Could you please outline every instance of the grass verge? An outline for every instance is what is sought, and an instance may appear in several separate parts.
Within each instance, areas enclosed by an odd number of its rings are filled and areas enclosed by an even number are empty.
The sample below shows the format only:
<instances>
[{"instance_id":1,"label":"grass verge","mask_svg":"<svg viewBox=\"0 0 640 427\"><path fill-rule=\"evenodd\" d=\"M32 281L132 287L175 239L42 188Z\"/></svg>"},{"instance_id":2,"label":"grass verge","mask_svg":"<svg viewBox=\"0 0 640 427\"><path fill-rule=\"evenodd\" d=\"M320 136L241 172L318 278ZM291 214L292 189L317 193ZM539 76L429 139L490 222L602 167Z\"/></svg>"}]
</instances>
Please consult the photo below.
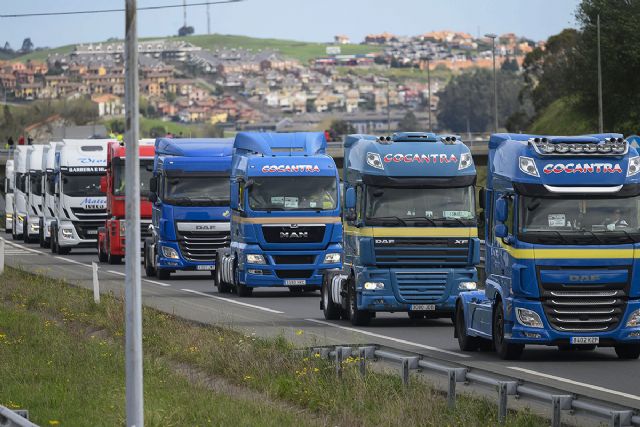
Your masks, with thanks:
<instances>
[{"instance_id":1,"label":"grass verge","mask_svg":"<svg viewBox=\"0 0 640 427\"><path fill-rule=\"evenodd\" d=\"M145 410L148 425L335 425L352 426L383 425L484 426L497 424L495 404L479 398L459 396L455 410L448 409L442 394L423 382L413 378L408 387L403 387L397 375L370 372L364 377L358 376L356 359L346 359L343 380L336 380L332 364L319 358L301 356L283 339L263 339L224 328L195 324L146 307L143 314L145 365ZM70 425L121 425L124 417L123 332L122 301L105 295L100 305L95 305L88 290L73 287L63 282L9 268L0 279L0 299L2 306L0 317L0 374L3 380L0 396L0 404L29 408L36 421L45 425L51 419ZM526 411L510 414L507 426L539 426L548 424ZM224 394L209 391L220 383L229 385Z\"/></svg>"}]
</instances>

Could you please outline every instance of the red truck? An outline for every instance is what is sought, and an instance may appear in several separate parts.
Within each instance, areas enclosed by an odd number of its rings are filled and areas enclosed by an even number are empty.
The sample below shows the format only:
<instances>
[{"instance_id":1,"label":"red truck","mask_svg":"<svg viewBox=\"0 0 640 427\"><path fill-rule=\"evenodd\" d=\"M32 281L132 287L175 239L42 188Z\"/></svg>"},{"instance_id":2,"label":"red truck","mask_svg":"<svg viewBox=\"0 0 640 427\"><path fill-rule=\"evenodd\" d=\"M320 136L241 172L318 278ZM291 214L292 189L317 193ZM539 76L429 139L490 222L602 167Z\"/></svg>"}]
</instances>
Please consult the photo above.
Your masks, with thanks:
<instances>
[{"instance_id":1,"label":"red truck","mask_svg":"<svg viewBox=\"0 0 640 427\"><path fill-rule=\"evenodd\" d=\"M106 174L101 178L101 191L106 192L108 217L104 227L98 228L98 253L99 261L111 264L120 264L125 253L125 164L126 146L124 142L113 141L108 144ZM151 222L152 210L152 204L149 200L149 181L152 176L153 162L155 152L154 139L144 139L139 141L140 173L140 190L141 236L142 240L149 236L148 226Z\"/></svg>"}]
</instances>

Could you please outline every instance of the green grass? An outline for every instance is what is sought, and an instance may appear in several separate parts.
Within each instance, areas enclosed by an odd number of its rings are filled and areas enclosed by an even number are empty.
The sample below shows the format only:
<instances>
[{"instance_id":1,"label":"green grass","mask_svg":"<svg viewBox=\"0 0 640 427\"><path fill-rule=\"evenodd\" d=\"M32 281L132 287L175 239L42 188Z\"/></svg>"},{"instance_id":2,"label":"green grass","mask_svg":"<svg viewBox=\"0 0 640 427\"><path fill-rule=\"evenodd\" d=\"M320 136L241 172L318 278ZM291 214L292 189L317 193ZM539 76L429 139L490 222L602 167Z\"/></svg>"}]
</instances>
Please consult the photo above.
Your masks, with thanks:
<instances>
[{"instance_id":1,"label":"green grass","mask_svg":"<svg viewBox=\"0 0 640 427\"><path fill-rule=\"evenodd\" d=\"M365 76L373 74L379 76L389 78L396 81L404 81L411 80L426 83L428 79L427 73L418 69L410 68L396 68L374 67L338 67L338 72L342 74L352 73L361 76ZM446 83L451 79L453 72L448 69L439 69L430 71L432 81L441 80Z\"/></svg>"},{"instance_id":2,"label":"green grass","mask_svg":"<svg viewBox=\"0 0 640 427\"><path fill-rule=\"evenodd\" d=\"M60 47L44 49L32 52L28 54L22 55L13 59L23 62L27 62L29 60L46 61L48 55L56 53L65 54L72 52L75 45L65 45Z\"/></svg>"},{"instance_id":3,"label":"green grass","mask_svg":"<svg viewBox=\"0 0 640 427\"><path fill-rule=\"evenodd\" d=\"M533 134L554 135L573 135L591 133L596 132L597 128L595 121L589 119L576 110L570 98L562 98L555 101L546 108L533 123L529 131Z\"/></svg>"},{"instance_id":4,"label":"green grass","mask_svg":"<svg viewBox=\"0 0 640 427\"><path fill-rule=\"evenodd\" d=\"M442 394L414 377L406 388L396 374L382 374L370 370L364 378L357 373L357 359L348 358L344 363L343 380L337 380L331 363L320 358L300 356L283 338L263 339L226 328L196 324L146 307L143 311L143 340L146 376L145 400L148 425L208 425L208 419L215 425L339 425L359 426L374 425L396 426L415 425L481 426L497 424L495 402L459 395L455 411L449 409ZM3 383L0 393L0 404L29 408L36 422L45 424L50 420L58 420L69 425L122 425L124 405L124 390L122 366L123 306L119 299L103 295L101 304L94 305L90 291L71 286L63 282L9 268L0 279L0 314L0 373ZM196 383L188 383L176 374L176 366L196 370L215 382L226 382L236 388L230 397L205 391ZM526 411L509 414L507 426L543 426L546 422ZM246 392L250 398L238 400Z\"/></svg>"}]
</instances>

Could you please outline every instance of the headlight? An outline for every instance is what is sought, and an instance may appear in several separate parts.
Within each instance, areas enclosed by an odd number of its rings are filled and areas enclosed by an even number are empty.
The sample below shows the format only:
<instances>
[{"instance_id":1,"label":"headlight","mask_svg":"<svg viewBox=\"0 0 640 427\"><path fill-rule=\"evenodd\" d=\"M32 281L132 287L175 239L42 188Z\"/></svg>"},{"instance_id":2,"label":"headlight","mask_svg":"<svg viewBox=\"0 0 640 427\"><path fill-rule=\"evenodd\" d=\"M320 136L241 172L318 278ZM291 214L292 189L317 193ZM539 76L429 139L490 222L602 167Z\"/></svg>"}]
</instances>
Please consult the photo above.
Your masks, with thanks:
<instances>
[{"instance_id":1,"label":"headlight","mask_svg":"<svg viewBox=\"0 0 640 427\"><path fill-rule=\"evenodd\" d=\"M25 218L21 215L19 215L17 216L18 222L19 223L23 223L24 219Z\"/></svg>"},{"instance_id":2,"label":"headlight","mask_svg":"<svg viewBox=\"0 0 640 427\"><path fill-rule=\"evenodd\" d=\"M384 289L385 286L383 282L365 282L363 286L365 290L379 290Z\"/></svg>"},{"instance_id":3,"label":"headlight","mask_svg":"<svg viewBox=\"0 0 640 427\"><path fill-rule=\"evenodd\" d=\"M166 246L162 246L162 253L165 258L175 259L179 259L179 257L178 253L174 248Z\"/></svg>"},{"instance_id":4,"label":"headlight","mask_svg":"<svg viewBox=\"0 0 640 427\"><path fill-rule=\"evenodd\" d=\"M12 214L7 213L6 216L7 219L11 219L12 218Z\"/></svg>"},{"instance_id":5,"label":"headlight","mask_svg":"<svg viewBox=\"0 0 640 427\"><path fill-rule=\"evenodd\" d=\"M469 167L473 164L471 153L462 153L459 164L459 170L465 169Z\"/></svg>"},{"instance_id":6,"label":"headlight","mask_svg":"<svg viewBox=\"0 0 640 427\"><path fill-rule=\"evenodd\" d=\"M341 259L341 254L339 253L327 253L324 258L324 259L323 263L328 264L336 263L340 263Z\"/></svg>"},{"instance_id":7,"label":"headlight","mask_svg":"<svg viewBox=\"0 0 640 427\"><path fill-rule=\"evenodd\" d=\"M39 231L39 224L32 224L34 223L30 224L30 227L31 231L36 232L34 231Z\"/></svg>"},{"instance_id":8,"label":"headlight","mask_svg":"<svg viewBox=\"0 0 640 427\"><path fill-rule=\"evenodd\" d=\"M538 328L543 328L543 324L539 315L534 311L522 308L516 308L516 315L518 322L522 325L527 327Z\"/></svg>"},{"instance_id":9,"label":"headlight","mask_svg":"<svg viewBox=\"0 0 640 427\"><path fill-rule=\"evenodd\" d=\"M378 169L383 170L384 166L381 159L380 154L378 153L367 152L367 164L372 167Z\"/></svg>"},{"instance_id":10,"label":"headlight","mask_svg":"<svg viewBox=\"0 0 640 427\"><path fill-rule=\"evenodd\" d=\"M458 289L468 291L477 289L477 283L472 281L467 281L469 282L460 282L458 286Z\"/></svg>"},{"instance_id":11,"label":"headlight","mask_svg":"<svg viewBox=\"0 0 640 427\"><path fill-rule=\"evenodd\" d=\"M628 167L627 176L633 176L640 172L640 157L636 156L629 159Z\"/></svg>"},{"instance_id":12,"label":"headlight","mask_svg":"<svg viewBox=\"0 0 640 427\"><path fill-rule=\"evenodd\" d=\"M640 309L636 310L630 315L626 325L626 327L636 327L640 326Z\"/></svg>"},{"instance_id":13,"label":"headlight","mask_svg":"<svg viewBox=\"0 0 640 427\"><path fill-rule=\"evenodd\" d=\"M530 176L539 177L539 174L535 163L533 159L525 156L519 156L519 167L522 172Z\"/></svg>"},{"instance_id":14,"label":"headlight","mask_svg":"<svg viewBox=\"0 0 640 427\"><path fill-rule=\"evenodd\" d=\"M265 260L263 256L264 255L256 254L247 254L246 257L246 262L250 264L266 264Z\"/></svg>"},{"instance_id":15,"label":"headlight","mask_svg":"<svg viewBox=\"0 0 640 427\"><path fill-rule=\"evenodd\" d=\"M63 238L65 238L69 239L73 237L73 229L67 228L66 228L61 229L61 230Z\"/></svg>"},{"instance_id":16,"label":"headlight","mask_svg":"<svg viewBox=\"0 0 640 427\"><path fill-rule=\"evenodd\" d=\"M125 236L126 230L126 221L122 220L120 221L119 222L119 228L120 236Z\"/></svg>"}]
</instances>

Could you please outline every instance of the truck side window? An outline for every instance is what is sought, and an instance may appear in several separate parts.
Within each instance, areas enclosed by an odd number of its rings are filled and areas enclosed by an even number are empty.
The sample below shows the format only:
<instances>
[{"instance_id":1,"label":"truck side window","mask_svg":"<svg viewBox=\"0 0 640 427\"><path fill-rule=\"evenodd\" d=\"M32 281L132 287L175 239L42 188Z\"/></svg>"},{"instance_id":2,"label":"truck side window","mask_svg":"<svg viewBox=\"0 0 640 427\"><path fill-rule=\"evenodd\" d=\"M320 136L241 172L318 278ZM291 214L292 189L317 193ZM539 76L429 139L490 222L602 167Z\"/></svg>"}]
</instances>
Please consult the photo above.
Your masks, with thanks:
<instances>
[{"instance_id":1,"label":"truck side window","mask_svg":"<svg viewBox=\"0 0 640 427\"><path fill-rule=\"evenodd\" d=\"M494 242L493 235L493 230L494 226L493 219L494 215L493 210L494 205L493 200L493 191L487 190L487 198L489 202L485 201L486 206L485 207L485 223L487 224L486 231L485 239L489 242Z\"/></svg>"},{"instance_id":2,"label":"truck side window","mask_svg":"<svg viewBox=\"0 0 640 427\"><path fill-rule=\"evenodd\" d=\"M359 186L356 186L356 222L360 222L362 218L363 202L363 188L361 185L357 185Z\"/></svg>"},{"instance_id":3,"label":"truck side window","mask_svg":"<svg viewBox=\"0 0 640 427\"><path fill-rule=\"evenodd\" d=\"M509 234L513 235L515 234L514 221L514 213L515 215L514 208L515 204L514 203L514 197L515 196L511 195L507 198L508 204L508 215L506 223L507 229Z\"/></svg>"},{"instance_id":4,"label":"truck side window","mask_svg":"<svg viewBox=\"0 0 640 427\"><path fill-rule=\"evenodd\" d=\"M244 189L244 185L243 183L239 183L238 186L238 210L240 211L244 211L243 204Z\"/></svg>"}]
</instances>

